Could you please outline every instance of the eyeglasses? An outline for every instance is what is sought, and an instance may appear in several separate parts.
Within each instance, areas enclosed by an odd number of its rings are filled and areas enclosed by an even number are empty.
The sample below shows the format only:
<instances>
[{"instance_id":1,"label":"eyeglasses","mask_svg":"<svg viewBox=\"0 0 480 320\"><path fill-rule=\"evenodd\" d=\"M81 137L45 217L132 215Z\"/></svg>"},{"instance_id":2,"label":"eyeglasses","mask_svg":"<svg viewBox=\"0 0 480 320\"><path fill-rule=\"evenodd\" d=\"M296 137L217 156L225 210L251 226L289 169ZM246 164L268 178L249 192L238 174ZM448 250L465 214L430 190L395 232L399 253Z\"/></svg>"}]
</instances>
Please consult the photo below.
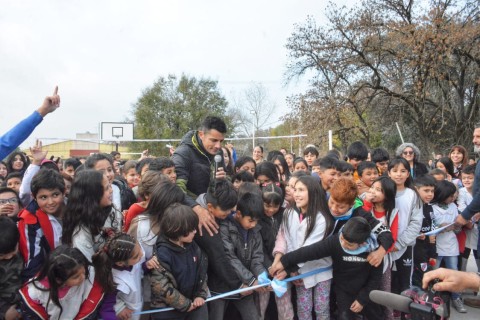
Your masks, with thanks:
<instances>
[{"instance_id":1,"label":"eyeglasses","mask_svg":"<svg viewBox=\"0 0 480 320\"><path fill-rule=\"evenodd\" d=\"M13 198L5 199L0 199L0 205L9 204L14 204L18 203L18 199L15 197L11 197Z\"/></svg>"},{"instance_id":2,"label":"eyeglasses","mask_svg":"<svg viewBox=\"0 0 480 320\"><path fill-rule=\"evenodd\" d=\"M415 153L412 151L405 151L404 150L403 155L412 155Z\"/></svg>"}]
</instances>

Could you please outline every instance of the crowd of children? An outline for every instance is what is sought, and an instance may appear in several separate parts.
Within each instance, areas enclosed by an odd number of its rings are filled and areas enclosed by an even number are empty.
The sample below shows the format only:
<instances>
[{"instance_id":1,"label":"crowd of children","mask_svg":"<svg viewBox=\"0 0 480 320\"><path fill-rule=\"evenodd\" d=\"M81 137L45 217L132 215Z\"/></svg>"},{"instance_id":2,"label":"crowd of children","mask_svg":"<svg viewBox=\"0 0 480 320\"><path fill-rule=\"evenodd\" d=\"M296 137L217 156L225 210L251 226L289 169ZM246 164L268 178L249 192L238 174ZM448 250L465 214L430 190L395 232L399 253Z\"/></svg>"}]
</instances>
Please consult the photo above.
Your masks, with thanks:
<instances>
[{"instance_id":1,"label":"crowd of children","mask_svg":"<svg viewBox=\"0 0 480 320\"><path fill-rule=\"evenodd\" d=\"M307 146L301 158L287 152L271 151L266 158L262 146L254 147L253 156L237 157L231 145L222 148L226 179L211 179L207 193L187 196L176 183L175 163L168 157L144 157L138 161L121 162L119 154L94 154L85 159L48 160L41 144L37 142L30 150L30 158L21 152L13 152L0 166L0 176L3 182L0 194L0 319L225 319L355 319L359 314L368 319L393 319L399 317L399 312L373 303L368 296L372 290L382 290L399 294L413 286L420 286L424 272L441 266L464 271L471 251L479 268L477 215L462 230L453 224L458 214L471 202L475 165L466 165L461 145L453 148L451 157L438 159L436 169L428 172L419 160L420 152L413 144L402 144L396 151L397 157L391 159L386 149L378 148L371 151L361 142L355 142L348 148L345 160L334 149L322 157L314 146ZM270 279L283 279L295 276L302 277L288 283L285 295L277 296L270 285L257 287ZM209 213L218 230L211 232L202 225L194 205ZM451 294L453 306L460 312L466 312L460 292ZM207 299L229 292L235 293L211 301ZM147 310L153 311L148 315L138 314ZM151 310L169 308L161 312Z\"/></svg>"}]
</instances>

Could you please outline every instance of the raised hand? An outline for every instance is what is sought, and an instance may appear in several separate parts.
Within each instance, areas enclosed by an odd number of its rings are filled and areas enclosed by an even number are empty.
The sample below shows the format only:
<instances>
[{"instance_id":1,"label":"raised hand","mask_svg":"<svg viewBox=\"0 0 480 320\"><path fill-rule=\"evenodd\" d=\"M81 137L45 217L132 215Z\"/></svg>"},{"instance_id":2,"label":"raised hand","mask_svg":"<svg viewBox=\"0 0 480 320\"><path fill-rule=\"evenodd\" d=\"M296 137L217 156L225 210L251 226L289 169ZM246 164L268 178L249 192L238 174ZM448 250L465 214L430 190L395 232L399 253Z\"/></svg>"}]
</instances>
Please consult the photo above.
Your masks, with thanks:
<instances>
[{"instance_id":1,"label":"raised hand","mask_svg":"<svg viewBox=\"0 0 480 320\"><path fill-rule=\"evenodd\" d=\"M47 96L44 100L41 106L37 110L40 114L43 118L44 117L49 113L50 113L56 110L60 105L60 97L58 94L58 86L55 87L55 88L52 96Z\"/></svg>"},{"instance_id":2,"label":"raised hand","mask_svg":"<svg viewBox=\"0 0 480 320\"><path fill-rule=\"evenodd\" d=\"M35 145L29 148L32 159L32 163L35 165L40 165L43 160L45 159L48 152L46 149L45 152L42 148L42 143L41 141L37 139Z\"/></svg>"}]
</instances>

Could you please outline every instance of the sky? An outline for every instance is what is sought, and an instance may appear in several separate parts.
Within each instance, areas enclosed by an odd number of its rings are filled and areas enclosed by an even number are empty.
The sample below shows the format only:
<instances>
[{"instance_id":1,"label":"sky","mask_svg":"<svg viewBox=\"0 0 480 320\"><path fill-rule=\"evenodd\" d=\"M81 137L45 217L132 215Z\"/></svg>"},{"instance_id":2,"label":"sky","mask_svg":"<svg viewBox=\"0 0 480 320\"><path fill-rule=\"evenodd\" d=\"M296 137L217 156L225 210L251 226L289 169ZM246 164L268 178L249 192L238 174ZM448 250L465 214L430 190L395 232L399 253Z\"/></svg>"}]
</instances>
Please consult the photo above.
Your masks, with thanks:
<instances>
[{"instance_id":1,"label":"sky","mask_svg":"<svg viewBox=\"0 0 480 320\"><path fill-rule=\"evenodd\" d=\"M170 74L209 78L218 81L219 90L231 101L253 82L263 83L270 97L277 107L271 121L272 126L279 124L278 119L287 112L286 98L290 95L305 92L308 78L286 84L284 76L288 59L285 45L296 23L305 23L307 16L313 16L320 25L324 20L326 2L315 0L265 0L222 1L216 0L151 0L122 1L64 0L21 1L0 0L0 135L37 108L46 96L52 94L54 87L58 84L62 103L59 109L46 117L22 147L32 146L36 138L42 138L44 144L56 142L50 138L75 138L75 133L98 132L99 122L121 122L131 117L132 106L146 89L159 77ZM355 0L342 0L335 3L355 3Z\"/></svg>"}]
</instances>

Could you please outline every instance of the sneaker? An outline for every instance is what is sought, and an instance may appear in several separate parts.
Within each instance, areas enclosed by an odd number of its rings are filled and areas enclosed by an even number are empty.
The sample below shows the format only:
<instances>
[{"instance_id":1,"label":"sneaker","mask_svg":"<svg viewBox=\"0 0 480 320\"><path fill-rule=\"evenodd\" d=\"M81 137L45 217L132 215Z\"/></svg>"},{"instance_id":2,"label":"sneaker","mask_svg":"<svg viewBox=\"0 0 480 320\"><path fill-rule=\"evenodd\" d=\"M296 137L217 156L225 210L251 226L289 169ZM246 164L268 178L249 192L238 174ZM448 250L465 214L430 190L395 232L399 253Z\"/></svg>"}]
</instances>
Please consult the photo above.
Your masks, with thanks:
<instances>
[{"instance_id":1,"label":"sneaker","mask_svg":"<svg viewBox=\"0 0 480 320\"><path fill-rule=\"evenodd\" d=\"M461 298L456 298L458 299L452 300L452 303L454 307L457 311L457 312L462 313L467 313L467 311L465 307L464 306L463 302Z\"/></svg>"}]
</instances>

